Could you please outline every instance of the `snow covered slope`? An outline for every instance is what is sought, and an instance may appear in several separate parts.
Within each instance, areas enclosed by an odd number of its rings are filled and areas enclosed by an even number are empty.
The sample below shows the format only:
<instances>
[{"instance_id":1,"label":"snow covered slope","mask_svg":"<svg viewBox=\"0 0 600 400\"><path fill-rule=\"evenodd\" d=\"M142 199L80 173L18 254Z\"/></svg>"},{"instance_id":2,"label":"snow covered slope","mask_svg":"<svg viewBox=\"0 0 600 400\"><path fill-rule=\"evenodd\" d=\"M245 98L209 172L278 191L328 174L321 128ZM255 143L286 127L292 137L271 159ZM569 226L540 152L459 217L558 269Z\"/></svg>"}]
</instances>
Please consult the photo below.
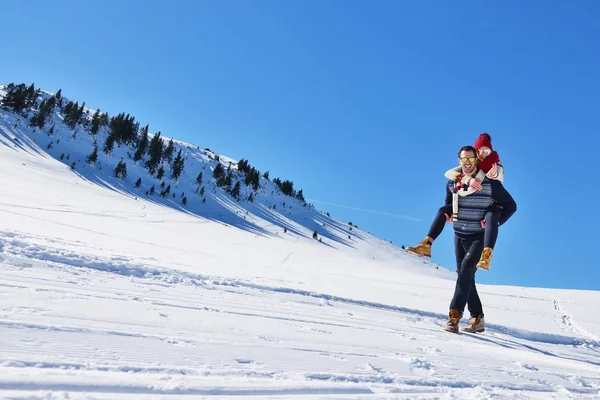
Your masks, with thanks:
<instances>
[{"instance_id":1,"label":"snow covered slope","mask_svg":"<svg viewBox=\"0 0 600 400\"><path fill-rule=\"evenodd\" d=\"M246 230L262 236L281 235L285 230L293 235L311 238L314 231L326 246L333 241L352 247L363 234L355 228L330 218L294 196L285 195L275 182L278 177L264 178L264 171L260 173L259 185L256 190L245 183L246 172L238 171L238 161L192 144L174 140L173 159L180 149L185 162L182 175L176 180L171 177L172 163L164 160L159 164L164 170L164 176L159 178L158 173L150 174L145 166L150 157L147 153L141 161L133 162L136 145L115 144L112 152L106 153L102 150L111 130L110 125L101 127L95 136L90 133L90 122L95 111L87 109L81 119L86 124L78 123L73 130L63 122L65 112L56 107L42 129L31 127L29 119L35 113L31 109L26 117L4 110L1 123L13 133L3 133L3 141L29 151L38 152L27 147L33 145L40 147L39 151L60 161L86 180L132 197L138 197L211 220ZM231 178L230 189L217 185L212 172L219 164ZM115 169L121 161L126 165L127 174L124 179L115 178ZM93 149L95 143L98 149L98 160L94 163L86 162ZM239 181L241 185L238 199L233 197L230 190ZM52 98L53 93L41 92L37 99L38 105L42 100ZM6 89L0 86L0 99L6 95ZM160 192L168 187L169 194L161 197ZM202 173L201 184L196 184L198 175ZM63 97L63 109L69 100ZM169 139L163 135L165 148ZM140 186L135 187L139 178Z\"/></svg>"},{"instance_id":2,"label":"snow covered slope","mask_svg":"<svg viewBox=\"0 0 600 400\"><path fill-rule=\"evenodd\" d=\"M53 136L34 130L14 113L0 111L0 399L164 399L187 398L425 399L600 398L600 296L599 292L488 286L479 287L489 328L482 334L450 334L442 331L454 285L452 271L409 256L391 244L331 218L277 191L271 181L261 180L262 191L254 202L238 201L206 180L206 203L189 191L199 170L214 168L216 161L193 145L176 143L187 152L186 170L178 181L170 181L178 197L145 196L150 180L144 168L128 161L126 181L113 178L114 166L128 150L116 147L111 156L101 157L99 165L69 167L72 161L85 160L93 139L83 130L75 134L57 121ZM149 181L138 191L133 184L140 177ZM185 191L187 206L181 204L180 191ZM311 238L316 228L323 242Z\"/></svg>"}]
</instances>

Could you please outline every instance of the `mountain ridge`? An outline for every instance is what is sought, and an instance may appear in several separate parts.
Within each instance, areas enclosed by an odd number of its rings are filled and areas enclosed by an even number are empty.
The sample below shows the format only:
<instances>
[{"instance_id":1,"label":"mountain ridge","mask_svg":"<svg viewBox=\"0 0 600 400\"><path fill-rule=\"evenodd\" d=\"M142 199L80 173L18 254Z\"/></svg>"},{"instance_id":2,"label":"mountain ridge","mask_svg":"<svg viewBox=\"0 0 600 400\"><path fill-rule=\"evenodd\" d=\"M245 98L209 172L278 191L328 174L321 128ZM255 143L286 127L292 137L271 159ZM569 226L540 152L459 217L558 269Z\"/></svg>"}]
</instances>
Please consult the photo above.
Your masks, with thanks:
<instances>
[{"instance_id":1,"label":"mountain ridge","mask_svg":"<svg viewBox=\"0 0 600 400\"><path fill-rule=\"evenodd\" d=\"M337 243L351 248L368 234L351 222L346 223L331 217L329 213L321 211L305 201L302 191L294 189L292 181L269 177L269 172L256 171L246 159L236 160L199 145L171 138L173 145L172 159L180 150L184 161L183 173L176 180L171 177L173 163L163 158L152 174L144 164L150 159L149 149L145 151L142 160L134 161L136 149L145 127L136 121L136 141L132 143L116 142L110 152L105 152L102 148L111 134L111 122L115 117L106 116L106 123L98 128L96 134L91 133L94 115L101 112L86 107L62 95L61 90L52 92L24 84L0 85L0 124L4 126L5 140L24 146L28 143L39 147L36 152L46 153L84 179L111 190L160 204L203 218L239 228L255 234L271 236L290 235L318 241L325 246ZM13 91L19 86L25 94L29 90L33 97L19 113L4 105L10 86ZM44 102L58 97L63 105L55 104L42 127L32 126L32 118L39 114ZM82 113L73 127L67 126L65 110L79 108ZM225 178L231 176L231 181L223 186L213 174L218 165L223 169ZM253 183L246 180L248 170L258 175L258 187L254 190ZM121 162L126 166L126 176L121 179L115 176L115 171ZM403 254L400 248L377 237L392 253ZM86 163L95 146L97 150L97 160L93 163ZM163 133L148 131L148 140ZM232 192L239 181L239 196L233 196ZM157 172L160 166L165 172L159 180ZM198 185L195 181L202 172L202 184ZM169 193L161 196L160 192L168 189ZM440 267L423 260L434 268ZM124 118L136 119L128 114ZM167 145L165 140L163 152Z\"/></svg>"},{"instance_id":2,"label":"mountain ridge","mask_svg":"<svg viewBox=\"0 0 600 400\"><path fill-rule=\"evenodd\" d=\"M12 124L14 128L21 127L26 135L41 147L46 147L47 153L87 179L91 179L109 188L118 188L129 195L138 196L204 217L218 215L213 209L220 208L219 213L233 212L238 214L242 210L233 208L230 200L234 200L245 209L256 207L265 209L262 214L272 213L271 223L280 225L281 230L288 229L297 234L301 234L297 227L284 223L279 218L275 218L276 214L283 215L285 209L288 216L292 207L315 208L295 196L287 196L282 193L281 187L273 183L281 180L265 178L264 173L260 174L260 187L255 191L243 181L247 174L237 169L239 161L191 143L172 138L174 149L173 159L180 149L185 162L182 176L174 179L169 175L173 172L172 164L163 158L158 166L164 169L164 176L158 178L156 173L152 174L145 169L144 164L149 158L146 153L140 161L133 161L134 146L119 142L108 155L100 149L111 133L110 125L101 126L96 135L92 135L89 131L94 110L84 107L81 121L72 129L65 125L64 107L72 101L63 96L63 107L56 107L42 128L32 127L29 119L38 112L37 108L44 101L57 95L42 89L36 96L35 105L27 108L24 115L12 112L5 116L5 125ZM227 187L219 186L213 176L213 171L219 164L233 180ZM127 175L122 179L116 178L112 172L118 165L121 160L127 167ZM99 159L94 163L85 163L97 143ZM227 215L222 222L238 226L248 226ZM231 192L236 182L240 182L240 196L232 196ZM161 198L158 193L163 185L172 189ZM309 228L307 222L304 230L320 231L319 226L316 222ZM7 86L0 86L0 98L5 99ZM196 185L194 181L199 173L203 173L201 185ZM200 196L197 192L204 186L205 196ZM137 191L135 185L138 178L142 180ZM162 132L148 133L149 139ZM201 206L200 199L206 199L206 207ZM303 231L302 235L309 237L309 232ZM156 194L152 195L150 191L153 186ZM185 196L187 204L181 204Z\"/></svg>"}]
</instances>

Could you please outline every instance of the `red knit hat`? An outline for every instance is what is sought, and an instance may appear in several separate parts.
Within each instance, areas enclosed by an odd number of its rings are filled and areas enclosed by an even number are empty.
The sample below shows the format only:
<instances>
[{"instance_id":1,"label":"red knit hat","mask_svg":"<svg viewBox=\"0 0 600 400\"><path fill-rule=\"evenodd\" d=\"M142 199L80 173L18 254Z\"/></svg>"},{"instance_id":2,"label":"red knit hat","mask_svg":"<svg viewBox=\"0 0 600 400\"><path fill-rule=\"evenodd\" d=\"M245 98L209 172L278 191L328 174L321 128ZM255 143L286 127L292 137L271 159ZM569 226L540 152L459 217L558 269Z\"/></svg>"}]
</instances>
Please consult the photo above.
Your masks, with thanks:
<instances>
[{"instance_id":1,"label":"red knit hat","mask_svg":"<svg viewBox=\"0 0 600 400\"><path fill-rule=\"evenodd\" d=\"M491 149L493 152L493 148L490 140L488 134L484 132L478 137L473 147L477 150L482 147L487 147Z\"/></svg>"}]
</instances>

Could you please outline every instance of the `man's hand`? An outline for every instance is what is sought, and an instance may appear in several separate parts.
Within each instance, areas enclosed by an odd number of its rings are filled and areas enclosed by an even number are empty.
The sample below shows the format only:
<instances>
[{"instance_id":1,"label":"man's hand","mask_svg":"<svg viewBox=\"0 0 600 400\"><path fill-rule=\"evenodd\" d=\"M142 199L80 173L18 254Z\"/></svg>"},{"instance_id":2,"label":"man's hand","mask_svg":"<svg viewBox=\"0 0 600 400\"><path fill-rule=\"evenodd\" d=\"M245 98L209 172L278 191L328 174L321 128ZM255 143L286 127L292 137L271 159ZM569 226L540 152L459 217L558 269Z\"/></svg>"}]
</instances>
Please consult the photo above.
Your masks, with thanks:
<instances>
[{"instance_id":1,"label":"man's hand","mask_svg":"<svg viewBox=\"0 0 600 400\"><path fill-rule=\"evenodd\" d=\"M497 165L498 164L494 163L486 175L488 178L493 179L497 178L498 174Z\"/></svg>"},{"instance_id":2,"label":"man's hand","mask_svg":"<svg viewBox=\"0 0 600 400\"><path fill-rule=\"evenodd\" d=\"M482 189L482 186L481 181L475 178L471 178L473 179L469 180L469 186L475 190L478 191Z\"/></svg>"},{"instance_id":3,"label":"man's hand","mask_svg":"<svg viewBox=\"0 0 600 400\"><path fill-rule=\"evenodd\" d=\"M446 219L446 223L450 223L449 224L453 223L453 219L451 215L445 214Z\"/></svg>"},{"instance_id":4,"label":"man's hand","mask_svg":"<svg viewBox=\"0 0 600 400\"><path fill-rule=\"evenodd\" d=\"M480 221L481 226L484 230L486 226L486 220L484 219Z\"/></svg>"}]
</instances>

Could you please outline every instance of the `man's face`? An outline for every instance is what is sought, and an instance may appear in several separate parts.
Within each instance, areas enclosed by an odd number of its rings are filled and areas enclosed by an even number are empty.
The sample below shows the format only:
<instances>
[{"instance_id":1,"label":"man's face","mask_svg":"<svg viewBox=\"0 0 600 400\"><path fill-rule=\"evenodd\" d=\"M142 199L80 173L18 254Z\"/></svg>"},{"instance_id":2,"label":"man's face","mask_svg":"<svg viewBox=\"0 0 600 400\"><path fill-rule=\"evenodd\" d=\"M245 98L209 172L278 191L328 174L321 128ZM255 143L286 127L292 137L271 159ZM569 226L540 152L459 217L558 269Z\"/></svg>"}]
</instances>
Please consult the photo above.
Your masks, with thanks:
<instances>
[{"instance_id":1,"label":"man's face","mask_svg":"<svg viewBox=\"0 0 600 400\"><path fill-rule=\"evenodd\" d=\"M463 173L468 174L472 174L476 169L476 157L473 151L462 150L460 154L459 161L462 168Z\"/></svg>"}]
</instances>

